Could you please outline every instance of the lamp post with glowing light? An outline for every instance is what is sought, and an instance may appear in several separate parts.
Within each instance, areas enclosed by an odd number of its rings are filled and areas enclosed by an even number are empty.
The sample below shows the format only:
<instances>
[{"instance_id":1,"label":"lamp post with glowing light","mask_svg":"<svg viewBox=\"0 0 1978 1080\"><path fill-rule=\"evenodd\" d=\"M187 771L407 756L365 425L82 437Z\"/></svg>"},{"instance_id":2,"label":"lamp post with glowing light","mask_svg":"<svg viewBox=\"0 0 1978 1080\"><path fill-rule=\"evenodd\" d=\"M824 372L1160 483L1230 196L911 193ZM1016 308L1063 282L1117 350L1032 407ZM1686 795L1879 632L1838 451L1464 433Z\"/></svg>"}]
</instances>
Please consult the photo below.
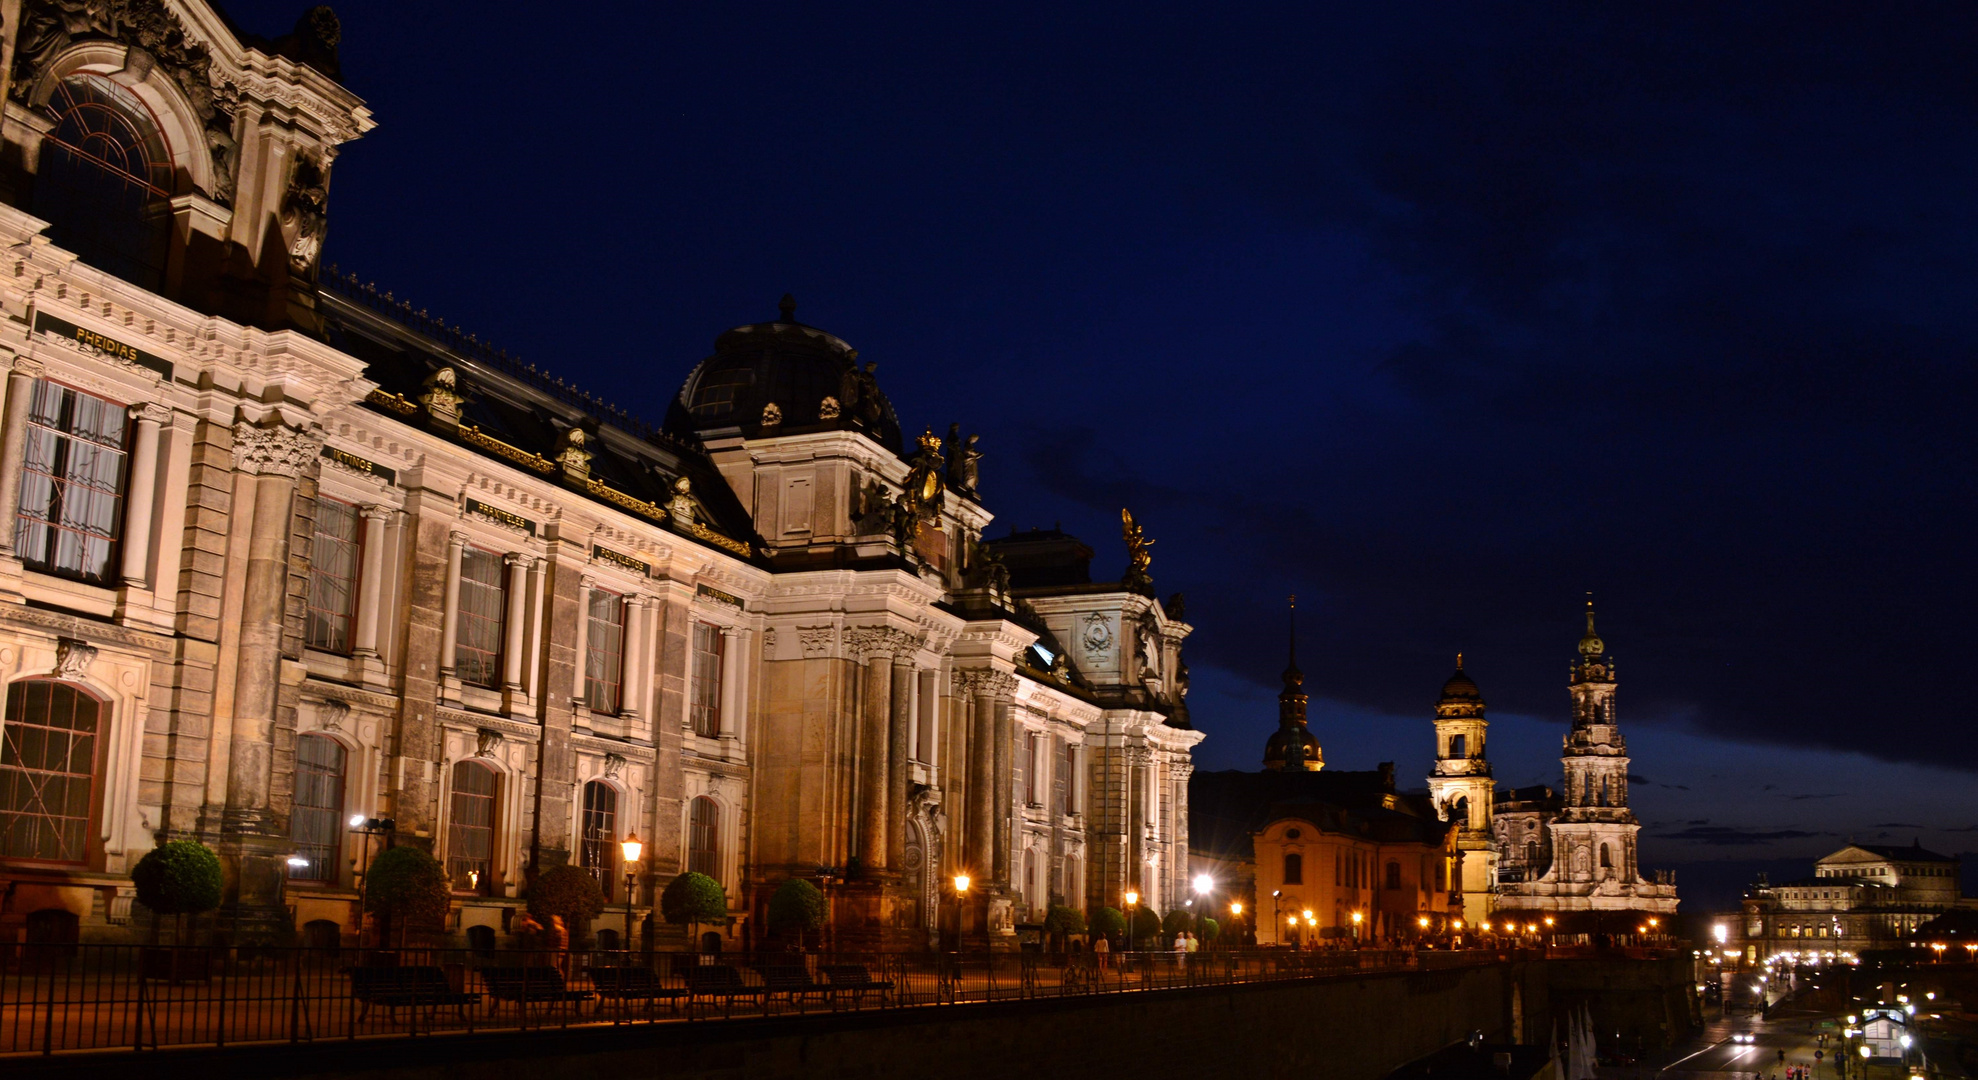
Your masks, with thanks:
<instances>
[{"instance_id":1,"label":"lamp post with glowing light","mask_svg":"<svg viewBox=\"0 0 1978 1080\"><path fill-rule=\"evenodd\" d=\"M1243 905L1241 901L1232 901L1230 907L1232 932L1240 935L1240 919L1243 912ZM1240 948L1241 944L1240 936L1236 939Z\"/></svg>"},{"instance_id":2,"label":"lamp post with glowing light","mask_svg":"<svg viewBox=\"0 0 1978 1080\"><path fill-rule=\"evenodd\" d=\"M1137 926L1137 907L1140 895L1135 891L1129 890L1124 893L1122 898L1127 906L1128 910L1128 953L1134 951Z\"/></svg>"},{"instance_id":3,"label":"lamp post with glowing light","mask_svg":"<svg viewBox=\"0 0 1978 1080\"><path fill-rule=\"evenodd\" d=\"M1351 919L1354 929L1354 940L1356 949L1360 944L1360 930L1363 919L1363 915L1361 911L1356 910L1351 913Z\"/></svg>"},{"instance_id":4,"label":"lamp post with glowing light","mask_svg":"<svg viewBox=\"0 0 1978 1080\"><path fill-rule=\"evenodd\" d=\"M636 880L636 868L643 846L634 832L630 832L620 844L625 871L625 897L624 946L629 957L632 947L632 916L633 896Z\"/></svg>"}]
</instances>

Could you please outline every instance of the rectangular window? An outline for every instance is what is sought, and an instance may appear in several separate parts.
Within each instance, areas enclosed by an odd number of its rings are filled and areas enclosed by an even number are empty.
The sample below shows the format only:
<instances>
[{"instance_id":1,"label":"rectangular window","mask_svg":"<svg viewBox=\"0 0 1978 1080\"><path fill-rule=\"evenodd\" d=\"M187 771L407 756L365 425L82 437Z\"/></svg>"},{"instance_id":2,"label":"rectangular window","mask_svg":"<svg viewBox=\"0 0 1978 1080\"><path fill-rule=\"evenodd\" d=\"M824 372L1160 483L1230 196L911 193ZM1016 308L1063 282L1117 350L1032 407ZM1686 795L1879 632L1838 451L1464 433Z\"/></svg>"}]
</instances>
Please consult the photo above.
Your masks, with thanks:
<instances>
[{"instance_id":1,"label":"rectangular window","mask_svg":"<svg viewBox=\"0 0 1978 1080\"><path fill-rule=\"evenodd\" d=\"M718 845L718 806L709 798L702 796L691 800L688 835L688 870L720 880L720 865Z\"/></svg>"},{"instance_id":2,"label":"rectangular window","mask_svg":"<svg viewBox=\"0 0 1978 1080\"><path fill-rule=\"evenodd\" d=\"M695 734L705 737L718 737L721 731L721 684L723 668L723 638L719 628L710 624L696 622L693 633L693 681L690 706L692 727Z\"/></svg>"},{"instance_id":3,"label":"rectangular window","mask_svg":"<svg viewBox=\"0 0 1978 1080\"><path fill-rule=\"evenodd\" d=\"M125 478L127 418L123 406L44 380L35 381L29 408L15 541L17 552L28 568L107 585L112 579L113 553L120 531Z\"/></svg>"},{"instance_id":4,"label":"rectangular window","mask_svg":"<svg viewBox=\"0 0 1978 1080\"><path fill-rule=\"evenodd\" d=\"M497 785L497 774L488 767L472 761L464 761L454 765L452 794L449 815L447 870L455 891L491 895L493 890L492 863Z\"/></svg>"},{"instance_id":5,"label":"rectangular window","mask_svg":"<svg viewBox=\"0 0 1978 1080\"><path fill-rule=\"evenodd\" d=\"M290 880L313 882L335 882L338 877L338 860L344 826L343 806L346 751L332 739L319 735L298 736L295 745L295 790L291 817L292 839L298 861L288 863Z\"/></svg>"},{"instance_id":6,"label":"rectangular window","mask_svg":"<svg viewBox=\"0 0 1978 1080\"><path fill-rule=\"evenodd\" d=\"M626 605L620 595L603 590L592 590L589 603L585 666L585 700L590 709L598 713L617 714L622 709L623 661Z\"/></svg>"},{"instance_id":7,"label":"rectangular window","mask_svg":"<svg viewBox=\"0 0 1978 1080\"><path fill-rule=\"evenodd\" d=\"M499 687L506 603L502 557L495 553L470 547L462 550L456 642L456 675L464 684L491 688Z\"/></svg>"},{"instance_id":8,"label":"rectangular window","mask_svg":"<svg viewBox=\"0 0 1978 1080\"><path fill-rule=\"evenodd\" d=\"M311 552L311 573L306 627L307 643L310 647L347 655L352 649L352 631L361 563L360 540L360 517L356 505L322 497L318 500Z\"/></svg>"}]
</instances>

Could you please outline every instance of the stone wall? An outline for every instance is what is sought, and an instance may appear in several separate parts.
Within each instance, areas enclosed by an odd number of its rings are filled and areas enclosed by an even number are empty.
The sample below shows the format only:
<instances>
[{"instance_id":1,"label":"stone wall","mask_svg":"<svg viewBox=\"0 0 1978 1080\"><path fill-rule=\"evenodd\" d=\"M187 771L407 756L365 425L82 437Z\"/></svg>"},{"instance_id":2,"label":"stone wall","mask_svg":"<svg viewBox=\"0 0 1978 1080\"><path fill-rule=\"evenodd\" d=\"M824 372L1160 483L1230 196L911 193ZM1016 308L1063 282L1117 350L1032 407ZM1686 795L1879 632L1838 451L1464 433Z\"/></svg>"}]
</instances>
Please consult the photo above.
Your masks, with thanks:
<instances>
[{"instance_id":1,"label":"stone wall","mask_svg":"<svg viewBox=\"0 0 1978 1080\"><path fill-rule=\"evenodd\" d=\"M303 1054L290 1047L116 1059L119 1080L180 1074L224 1060L230 1070L268 1078L334 1076L371 1080L437 1080L499 1069L517 1074L550 1071L567 1080L665 1076L669 1080L743 1080L922 1077L964 1080L1033 1076L1124 1076L1139 1080L1203 1080L1214 1077L1369 1080L1481 1030L1487 1038L1544 1040L1553 1022L1547 1005L1592 989L1603 991L1597 1019L1639 1024L1686 981L1679 964L1619 961L1537 961L1477 968L1107 996L750 1021L365 1043L318 1042ZM1562 983L1563 997L1548 995L1553 982Z\"/></svg>"}]
</instances>

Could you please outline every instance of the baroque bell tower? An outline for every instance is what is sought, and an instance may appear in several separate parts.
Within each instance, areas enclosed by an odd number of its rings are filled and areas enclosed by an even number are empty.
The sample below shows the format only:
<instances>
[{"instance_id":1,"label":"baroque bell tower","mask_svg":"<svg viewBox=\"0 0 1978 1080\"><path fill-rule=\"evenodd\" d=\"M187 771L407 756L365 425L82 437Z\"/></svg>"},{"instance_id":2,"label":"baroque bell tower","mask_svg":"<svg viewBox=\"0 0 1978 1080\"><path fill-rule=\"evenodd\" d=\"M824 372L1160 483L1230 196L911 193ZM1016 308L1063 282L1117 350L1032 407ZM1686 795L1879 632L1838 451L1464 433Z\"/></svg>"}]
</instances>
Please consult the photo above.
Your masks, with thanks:
<instances>
[{"instance_id":1,"label":"baroque bell tower","mask_svg":"<svg viewBox=\"0 0 1978 1080\"><path fill-rule=\"evenodd\" d=\"M1462 854L1462 885L1465 919L1475 923L1490 916L1497 857L1492 844L1491 823L1494 783L1485 753L1486 730L1485 707L1479 688L1464 670L1460 652L1455 673L1446 681L1437 704L1435 720L1436 757L1428 783L1431 800L1441 815L1458 826L1457 845Z\"/></svg>"},{"instance_id":2,"label":"baroque bell tower","mask_svg":"<svg viewBox=\"0 0 1978 1080\"><path fill-rule=\"evenodd\" d=\"M1631 884L1637 880L1636 845L1639 824L1628 807L1629 760L1625 739L1618 729L1615 700L1617 681L1615 666L1595 628L1595 616L1591 599L1587 603L1585 631L1569 671L1569 691L1573 705L1572 725L1563 742L1564 807L1554 828L1555 836L1567 836L1571 861L1566 870L1575 880Z\"/></svg>"}]
</instances>

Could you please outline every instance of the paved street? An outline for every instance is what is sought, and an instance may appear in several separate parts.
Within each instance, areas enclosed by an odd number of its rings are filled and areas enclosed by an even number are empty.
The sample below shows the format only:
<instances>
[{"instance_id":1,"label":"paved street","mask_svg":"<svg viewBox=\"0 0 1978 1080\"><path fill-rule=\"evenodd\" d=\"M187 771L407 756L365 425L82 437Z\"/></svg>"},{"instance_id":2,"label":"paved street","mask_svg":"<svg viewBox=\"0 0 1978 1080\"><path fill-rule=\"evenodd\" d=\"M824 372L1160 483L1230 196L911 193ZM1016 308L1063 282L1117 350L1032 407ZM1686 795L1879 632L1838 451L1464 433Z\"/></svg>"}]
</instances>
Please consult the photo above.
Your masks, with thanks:
<instances>
[{"instance_id":1,"label":"paved street","mask_svg":"<svg viewBox=\"0 0 1978 1080\"><path fill-rule=\"evenodd\" d=\"M1653 1057L1638 1067L1601 1069L1602 1080L1749 1080L1783 1075L1784 1065L1814 1065L1816 1049L1824 1052L1814 1074L1817 1080L1835 1080L1839 1076L1832 1063L1835 1039L1832 1034L1823 1048L1811 1027L1815 1018L1807 1015L1780 1016L1768 1021L1751 1014L1734 1014L1728 1019L1709 1018L1703 1033L1673 1050ZM1739 1043L1732 1037L1741 1034L1753 1035L1754 1043Z\"/></svg>"}]
</instances>

